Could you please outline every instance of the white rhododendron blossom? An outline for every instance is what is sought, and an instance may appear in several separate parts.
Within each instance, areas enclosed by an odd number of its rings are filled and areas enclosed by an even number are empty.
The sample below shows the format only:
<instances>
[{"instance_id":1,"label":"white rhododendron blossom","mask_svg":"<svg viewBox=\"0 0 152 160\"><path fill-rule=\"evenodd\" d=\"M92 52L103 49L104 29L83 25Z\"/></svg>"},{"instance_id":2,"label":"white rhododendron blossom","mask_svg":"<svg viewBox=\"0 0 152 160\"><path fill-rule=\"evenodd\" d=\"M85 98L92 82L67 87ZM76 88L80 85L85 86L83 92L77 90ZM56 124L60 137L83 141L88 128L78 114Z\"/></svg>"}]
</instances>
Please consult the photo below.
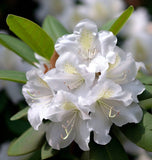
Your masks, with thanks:
<instances>
[{"instance_id":1,"label":"white rhododendron blossom","mask_svg":"<svg viewBox=\"0 0 152 160\"><path fill-rule=\"evenodd\" d=\"M118 126L121 126L127 123L138 123L142 118L142 111L139 105L137 96L141 94L144 90L144 86L136 78L139 66L139 64L135 61L130 53L126 53L118 47L116 46L117 40L115 36L111 32L103 31L98 32L97 26L91 21L86 19L79 22L76 26L73 33L62 37L58 39L55 45L55 49L59 56L55 64L55 68L51 69L51 63L39 57L40 64L37 69L27 72L27 82L23 88L23 93L30 108L28 112L28 119L34 129L39 130L40 126L47 124L46 131L46 138L50 146L58 150L67 146L72 142L75 141L82 150L89 150L88 144L90 140L90 132L94 132L94 141L99 144L107 144L111 138L109 134L111 127L113 123Z\"/></svg>"}]
</instances>

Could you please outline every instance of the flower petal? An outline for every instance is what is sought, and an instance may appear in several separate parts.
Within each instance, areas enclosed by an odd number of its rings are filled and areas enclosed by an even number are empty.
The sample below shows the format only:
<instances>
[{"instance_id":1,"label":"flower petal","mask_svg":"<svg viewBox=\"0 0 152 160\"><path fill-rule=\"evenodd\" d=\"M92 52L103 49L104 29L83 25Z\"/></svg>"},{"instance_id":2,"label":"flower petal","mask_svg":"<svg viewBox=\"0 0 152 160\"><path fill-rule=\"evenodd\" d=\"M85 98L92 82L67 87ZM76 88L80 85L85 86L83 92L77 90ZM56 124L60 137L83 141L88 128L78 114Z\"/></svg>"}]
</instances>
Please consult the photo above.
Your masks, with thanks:
<instances>
[{"instance_id":1,"label":"flower petal","mask_svg":"<svg viewBox=\"0 0 152 160\"><path fill-rule=\"evenodd\" d=\"M89 125L89 126L94 132L94 141L99 144L106 145L104 144L110 143L108 142L112 139L111 138L109 135L110 128L112 124L110 120L105 116L102 110L99 106L95 106L95 113L91 113L91 120L88 121Z\"/></svg>"},{"instance_id":2,"label":"flower petal","mask_svg":"<svg viewBox=\"0 0 152 160\"><path fill-rule=\"evenodd\" d=\"M99 34L99 38L101 45L100 43L101 49L101 55L105 57L108 61L108 62L113 63L114 63L115 59L115 55L114 50L115 47L117 42L117 38L114 36L112 32L106 31L100 31Z\"/></svg>"},{"instance_id":3,"label":"flower petal","mask_svg":"<svg viewBox=\"0 0 152 160\"><path fill-rule=\"evenodd\" d=\"M28 120L34 129L37 130L39 129L39 127L42 123L43 118L40 117L40 115L43 110L41 107L40 105L40 107L30 108L28 111Z\"/></svg>"},{"instance_id":4,"label":"flower petal","mask_svg":"<svg viewBox=\"0 0 152 160\"><path fill-rule=\"evenodd\" d=\"M138 103L138 100L137 95L140 95L145 89L144 85L138 80L135 80L127 84L122 85L123 90L124 90L130 93L131 94L134 101L134 102Z\"/></svg>"},{"instance_id":5,"label":"flower petal","mask_svg":"<svg viewBox=\"0 0 152 160\"><path fill-rule=\"evenodd\" d=\"M83 28L84 28L95 34L98 32L98 29L96 24L92 21L88 19L83 19L85 20L81 20L75 27L74 30L74 34L80 34Z\"/></svg>"},{"instance_id":6,"label":"flower petal","mask_svg":"<svg viewBox=\"0 0 152 160\"><path fill-rule=\"evenodd\" d=\"M75 127L76 134L75 138L75 142L78 144L81 149L85 151L89 150L89 148L88 144L90 140L90 132L88 127L87 126L87 121L79 119L77 122L76 126Z\"/></svg>"},{"instance_id":7,"label":"flower petal","mask_svg":"<svg viewBox=\"0 0 152 160\"><path fill-rule=\"evenodd\" d=\"M48 142L50 146L54 149L61 150L59 149L67 147L72 141L73 141L75 137L75 134L74 129L65 140L63 137L64 135L65 137L65 131L63 127L62 128L62 123L57 123L53 122L49 124L48 129L46 132L46 137Z\"/></svg>"},{"instance_id":8,"label":"flower petal","mask_svg":"<svg viewBox=\"0 0 152 160\"><path fill-rule=\"evenodd\" d=\"M142 118L143 113L142 110L138 104L134 103L133 103L127 107L122 107L120 110L119 115L115 116L117 117L111 118L111 121L118 126L121 126L127 123L131 123L135 122L133 123L138 123Z\"/></svg>"},{"instance_id":9,"label":"flower petal","mask_svg":"<svg viewBox=\"0 0 152 160\"><path fill-rule=\"evenodd\" d=\"M127 54L122 51L119 47L115 47L116 59L115 63L110 66L108 71L107 73L107 77L111 79L117 83L120 84L124 84L134 80L137 74L138 68L136 65L135 61L130 53L127 53Z\"/></svg>"}]
</instances>

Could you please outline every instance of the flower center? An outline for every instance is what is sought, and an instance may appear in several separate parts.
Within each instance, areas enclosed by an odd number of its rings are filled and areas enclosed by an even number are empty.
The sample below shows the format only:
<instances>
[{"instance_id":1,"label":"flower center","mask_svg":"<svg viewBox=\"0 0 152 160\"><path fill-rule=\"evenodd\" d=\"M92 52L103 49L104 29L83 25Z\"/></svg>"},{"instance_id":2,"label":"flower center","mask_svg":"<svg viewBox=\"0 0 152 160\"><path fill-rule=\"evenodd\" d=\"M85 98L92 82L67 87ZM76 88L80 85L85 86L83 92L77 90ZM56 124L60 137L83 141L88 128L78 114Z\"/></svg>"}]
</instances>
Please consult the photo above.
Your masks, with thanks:
<instances>
[{"instance_id":1,"label":"flower center","mask_svg":"<svg viewBox=\"0 0 152 160\"><path fill-rule=\"evenodd\" d=\"M81 32L81 33L80 37L79 42L81 46L79 53L84 59L91 59L95 56L97 51L96 48L93 47L95 39L95 37L92 32L86 29L83 29Z\"/></svg>"},{"instance_id":2,"label":"flower center","mask_svg":"<svg viewBox=\"0 0 152 160\"><path fill-rule=\"evenodd\" d=\"M62 107L66 110L69 111L70 110L77 109L75 105L74 104L70 102L65 102L67 103L64 103Z\"/></svg>"},{"instance_id":3,"label":"flower center","mask_svg":"<svg viewBox=\"0 0 152 160\"><path fill-rule=\"evenodd\" d=\"M75 67L74 67L70 64L65 64L64 69L66 73L73 74L79 74Z\"/></svg>"},{"instance_id":4,"label":"flower center","mask_svg":"<svg viewBox=\"0 0 152 160\"><path fill-rule=\"evenodd\" d=\"M117 53L116 57L115 62L114 64L109 63L109 66L108 71L109 71L115 68L120 62L120 58Z\"/></svg>"},{"instance_id":5,"label":"flower center","mask_svg":"<svg viewBox=\"0 0 152 160\"><path fill-rule=\"evenodd\" d=\"M99 94L98 99L102 99L103 98L107 99L111 97L113 95L113 91L111 90L104 90L106 91L103 90L101 94L100 92L100 96Z\"/></svg>"},{"instance_id":6,"label":"flower center","mask_svg":"<svg viewBox=\"0 0 152 160\"><path fill-rule=\"evenodd\" d=\"M75 67L74 67L70 64L66 64L64 67L64 71L67 73L73 75L68 77L70 78L63 83L70 89L75 89L82 85L83 82L84 84L84 79L76 69Z\"/></svg>"}]
</instances>

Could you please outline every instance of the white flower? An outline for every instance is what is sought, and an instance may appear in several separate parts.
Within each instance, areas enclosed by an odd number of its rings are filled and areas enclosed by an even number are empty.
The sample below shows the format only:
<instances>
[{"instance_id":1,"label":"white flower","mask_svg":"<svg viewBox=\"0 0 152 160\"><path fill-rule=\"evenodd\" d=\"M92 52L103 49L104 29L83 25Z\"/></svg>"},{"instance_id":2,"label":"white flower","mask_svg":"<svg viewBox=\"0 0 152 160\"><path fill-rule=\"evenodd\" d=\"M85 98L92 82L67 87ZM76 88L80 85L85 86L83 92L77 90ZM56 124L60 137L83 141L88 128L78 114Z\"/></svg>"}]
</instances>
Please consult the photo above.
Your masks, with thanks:
<instances>
[{"instance_id":1,"label":"white flower","mask_svg":"<svg viewBox=\"0 0 152 160\"><path fill-rule=\"evenodd\" d=\"M112 124L113 123L118 126L121 126L127 123L132 122L137 123L141 120L142 116L142 111L138 104L134 102L133 98L132 97L132 93L122 88L122 87L111 80L107 79L102 79L92 88L86 97L87 97L86 103L91 105L92 107L91 120L90 118L89 124L92 129L94 132L94 139L96 143L103 144L107 144L110 140L109 131Z\"/></svg>"},{"instance_id":2,"label":"white flower","mask_svg":"<svg viewBox=\"0 0 152 160\"><path fill-rule=\"evenodd\" d=\"M25 62L23 62L21 58L11 51L4 47L0 45L0 70L11 70L26 71L30 69L32 67L29 65ZM21 95L21 88L17 83L13 82L6 81L0 80L0 90L5 89L8 95L14 103L16 103L23 98Z\"/></svg>"},{"instance_id":3,"label":"white flower","mask_svg":"<svg viewBox=\"0 0 152 160\"><path fill-rule=\"evenodd\" d=\"M43 79L44 73L40 70L33 69L33 70L27 72L26 76L28 81L27 82L23 87L22 92L27 102L31 108L28 111L28 119L34 129L38 130L39 126L41 125L43 119L45 119L45 112L47 108L50 104L52 100L54 94L52 90L50 89L48 85Z\"/></svg>"},{"instance_id":4,"label":"white flower","mask_svg":"<svg viewBox=\"0 0 152 160\"><path fill-rule=\"evenodd\" d=\"M48 129L46 132L46 136L49 144L55 149L58 149L63 148L67 146L74 140L79 146L82 150L89 150L88 144L90 139L90 133L89 129L87 125L87 120L90 119L89 115L89 108L86 106L81 106L79 103L78 97L75 96L70 93L61 91L58 91L57 95L55 97L53 104L48 110L48 117L52 122L49 124Z\"/></svg>"}]
</instances>

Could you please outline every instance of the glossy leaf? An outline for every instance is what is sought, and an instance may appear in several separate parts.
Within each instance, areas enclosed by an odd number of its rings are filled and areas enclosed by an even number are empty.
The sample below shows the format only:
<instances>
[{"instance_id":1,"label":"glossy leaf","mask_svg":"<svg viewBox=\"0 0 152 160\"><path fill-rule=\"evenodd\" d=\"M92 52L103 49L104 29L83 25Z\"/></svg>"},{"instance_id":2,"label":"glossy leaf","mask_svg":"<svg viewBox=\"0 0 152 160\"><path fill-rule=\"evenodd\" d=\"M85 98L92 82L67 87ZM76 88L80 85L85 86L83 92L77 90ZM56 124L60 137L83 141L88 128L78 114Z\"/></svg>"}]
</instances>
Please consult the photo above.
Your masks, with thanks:
<instances>
[{"instance_id":1,"label":"glossy leaf","mask_svg":"<svg viewBox=\"0 0 152 160\"><path fill-rule=\"evenodd\" d=\"M146 90L142 93L142 94L138 96L138 98L141 102L141 100L145 100L151 98L152 98L152 94Z\"/></svg>"},{"instance_id":2,"label":"glossy leaf","mask_svg":"<svg viewBox=\"0 0 152 160\"><path fill-rule=\"evenodd\" d=\"M33 63L38 61L35 59L34 52L30 47L20 40L16 38L9 35L4 34L0 34L0 44L1 44L7 48L15 53L29 63L33 65L35 64Z\"/></svg>"},{"instance_id":3,"label":"glossy leaf","mask_svg":"<svg viewBox=\"0 0 152 160\"><path fill-rule=\"evenodd\" d=\"M105 30L109 31L114 23L116 22L117 18L115 18L109 21L105 24L104 23L100 29L101 30Z\"/></svg>"},{"instance_id":4,"label":"glossy leaf","mask_svg":"<svg viewBox=\"0 0 152 160\"><path fill-rule=\"evenodd\" d=\"M142 108L147 110L148 109L152 108L152 98L148 98L150 99L143 100L139 102L139 104Z\"/></svg>"},{"instance_id":5,"label":"glossy leaf","mask_svg":"<svg viewBox=\"0 0 152 160\"><path fill-rule=\"evenodd\" d=\"M101 27L100 30L107 30L113 32L114 35L117 35L118 34L120 30L124 25L127 21L129 17L130 17L134 10L133 6L131 6L123 12L119 17L109 22Z\"/></svg>"},{"instance_id":6,"label":"glossy leaf","mask_svg":"<svg viewBox=\"0 0 152 160\"><path fill-rule=\"evenodd\" d=\"M14 115L9 119L12 121L17 120L21 118L22 118L27 115L27 110L28 112L29 107L27 107L25 108Z\"/></svg>"},{"instance_id":7,"label":"glossy leaf","mask_svg":"<svg viewBox=\"0 0 152 160\"><path fill-rule=\"evenodd\" d=\"M31 157L26 160L41 160L41 150L39 150L33 153L31 154L33 155L29 156Z\"/></svg>"},{"instance_id":8,"label":"glossy leaf","mask_svg":"<svg viewBox=\"0 0 152 160\"><path fill-rule=\"evenodd\" d=\"M139 72L138 71L137 79L138 79L144 84L148 84L146 85L152 84L152 76L144 74L145 73Z\"/></svg>"},{"instance_id":9,"label":"glossy leaf","mask_svg":"<svg viewBox=\"0 0 152 160\"><path fill-rule=\"evenodd\" d=\"M112 137L112 140L106 145L99 145L95 143L93 143L90 145L89 160L103 160L101 159L106 160L128 160L127 154L125 152L122 146L118 140L114 137Z\"/></svg>"},{"instance_id":10,"label":"glossy leaf","mask_svg":"<svg viewBox=\"0 0 152 160\"><path fill-rule=\"evenodd\" d=\"M8 128L11 132L12 133L13 133L17 136L19 136L25 132L29 127L31 127L29 123L26 119L21 119L14 121L10 121L10 116L8 117L4 116L6 117L6 123Z\"/></svg>"},{"instance_id":11,"label":"glossy leaf","mask_svg":"<svg viewBox=\"0 0 152 160\"><path fill-rule=\"evenodd\" d=\"M151 94L152 94L152 85L145 85L146 90Z\"/></svg>"},{"instance_id":12,"label":"glossy leaf","mask_svg":"<svg viewBox=\"0 0 152 160\"><path fill-rule=\"evenodd\" d=\"M42 160L44 159L51 158L54 154L53 155L53 150L47 143L47 141L42 147L41 152L41 156Z\"/></svg>"},{"instance_id":13,"label":"glossy leaf","mask_svg":"<svg viewBox=\"0 0 152 160\"><path fill-rule=\"evenodd\" d=\"M56 43L57 39L62 36L66 34L68 34L68 32L64 27L58 20L51 16L47 16L44 21L43 26L43 28L52 39L53 39L54 43Z\"/></svg>"},{"instance_id":14,"label":"glossy leaf","mask_svg":"<svg viewBox=\"0 0 152 160\"><path fill-rule=\"evenodd\" d=\"M15 71L7 70L0 70L0 79L5 80L16 82L21 83L26 83L27 79L26 80L26 76L24 72Z\"/></svg>"},{"instance_id":15,"label":"glossy leaf","mask_svg":"<svg viewBox=\"0 0 152 160\"><path fill-rule=\"evenodd\" d=\"M12 31L21 39L27 44L38 54L46 58L46 59L50 59L54 51L54 45L53 41L42 28L33 22L29 20L22 17L17 16L9 14L7 18L7 23L11 31Z\"/></svg>"},{"instance_id":16,"label":"glossy leaf","mask_svg":"<svg viewBox=\"0 0 152 160\"><path fill-rule=\"evenodd\" d=\"M36 131L32 128L29 129L25 132L17 139L12 142L8 150L8 155L11 156L17 156L22 155L33 152L34 151L40 148L41 147L44 140L44 131Z\"/></svg>"},{"instance_id":17,"label":"glossy leaf","mask_svg":"<svg viewBox=\"0 0 152 160\"><path fill-rule=\"evenodd\" d=\"M152 152L152 122L151 124L152 120L152 115L149 113L145 111L144 112L143 118L141 122L137 124L129 124L121 128L122 131L126 137L127 137L133 142L137 145L143 148L148 151Z\"/></svg>"}]
</instances>

